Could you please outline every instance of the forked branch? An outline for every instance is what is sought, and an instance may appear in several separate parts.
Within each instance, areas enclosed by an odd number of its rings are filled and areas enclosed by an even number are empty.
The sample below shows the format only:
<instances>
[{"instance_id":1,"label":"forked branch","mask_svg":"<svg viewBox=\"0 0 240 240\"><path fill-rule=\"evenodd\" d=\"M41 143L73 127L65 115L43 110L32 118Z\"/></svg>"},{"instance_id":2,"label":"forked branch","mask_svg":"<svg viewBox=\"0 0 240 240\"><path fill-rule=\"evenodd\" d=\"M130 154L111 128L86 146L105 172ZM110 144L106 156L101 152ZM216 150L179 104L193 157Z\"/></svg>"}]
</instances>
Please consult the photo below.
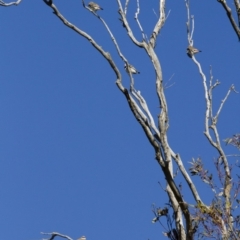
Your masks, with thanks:
<instances>
[{"instance_id":1,"label":"forked branch","mask_svg":"<svg viewBox=\"0 0 240 240\"><path fill-rule=\"evenodd\" d=\"M165 8L165 4L166 0L160 0L159 3L159 18L154 28L150 39L150 43L153 48L155 48L156 44L157 36L159 35L160 31L164 25L164 24L166 20Z\"/></svg>"},{"instance_id":2,"label":"forked branch","mask_svg":"<svg viewBox=\"0 0 240 240\"><path fill-rule=\"evenodd\" d=\"M135 20L136 20L140 30L142 34L143 39L146 41L147 41L146 38L146 36L144 32L140 22L138 18L138 16L140 12L140 7L139 0L137 0L137 10L135 14Z\"/></svg>"},{"instance_id":3,"label":"forked branch","mask_svg":"<svg viewBox=\"0 0 240 240\"><path fill-rule=\"evenodd\" d=\"M231 8L229 7L226 0L217 0L223 7L232 26L234 30L237 35L239 40L240 40L240 4L239 0L234 0L235 7L236 13L237 11L238 21L238 25L235 21L234 17L233 17Z\"/></svg>"},{"instance_id":4,"label":"forked branch","mask_svg":"<svg viewBox=\"0 0 240 240\"><path fill-rule=\"evenodd\" d=\"M133 42L137 46L142 48L143 47L143 43L138 41L135 37L130 27L126 17L127 6L128 6L126 3L125 7L125 11L124 11L120 0L117 0L119 8L119 11L118 11L121 17L121 21L122 21L124 27L125 27L130 38ZM128 3L128 2L129 1L125 2Z\"/></svg>"},{"instance_id":5,"label":"forked branch","mask_svg":"<svg viewBox=\"0 0 240 240\"><path fill-rule=\"evenodd\" d=\"M120 72L112 58L110 54L102 49L101 47L91 36L68 21L67 20L59 11L55 5L54 5L52 0L43 0L47 5L53 9L53 12L65 25L73 30L79 34L83 37L87 39L93 46L96 50L100 52L102 56L106 59L115 73L117 78L117 82L119 87L123 92L124 90L124 88L121 83L121 76Z\"/></svg>"}]
</instances>

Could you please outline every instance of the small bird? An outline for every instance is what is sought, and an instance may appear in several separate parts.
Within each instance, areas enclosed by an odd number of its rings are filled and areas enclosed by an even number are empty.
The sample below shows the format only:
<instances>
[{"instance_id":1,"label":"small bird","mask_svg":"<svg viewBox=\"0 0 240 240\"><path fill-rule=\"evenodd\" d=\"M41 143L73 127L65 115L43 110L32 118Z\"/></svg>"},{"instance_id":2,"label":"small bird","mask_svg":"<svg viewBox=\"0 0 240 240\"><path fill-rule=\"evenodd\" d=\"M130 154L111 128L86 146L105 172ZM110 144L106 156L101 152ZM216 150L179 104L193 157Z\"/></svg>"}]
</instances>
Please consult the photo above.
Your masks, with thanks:
<instances>
[{"instance_id":1,"label":"small bird","mask_svg":"<svg viewBox=\"0 0 240 240\"><path fill-rule=\"evenodd\" d=\"M103 8L102 8L97 4L93 2L89 2L88 5L88 6L90 9L91 10L94 12L98 11L99 10L103 10Z\"/></svg>"},{"instance_id":2,"label":"small bird","mask_svg":"<svg viewBox=\"0 0 240 240\"><path fill-rule=\"evenodd\" d=\"M140 74L140 72L136 70L137 69L133 66L129 64L128 63L128 67L126 63L125 63L124 67L127 73L131 73L130 72L133 74Z\"/></svg>"},{"instance_id":3,"label":"small bird","mask_svg":"<svg viewBox=\"0 0 240 240\"><path fill-rule=\"evenodd\" d=\"M187 54L191 59L193 55L197 53L202 52L201 50L197 50L199 49L192 47L194 46L189 45L187 49Z\"/></svg>"},{"instance_id":4,"label":"small bird","mask_svg":"<svg viewBox=\"0 0 240 240\"><path fill-rule=\"evenodd\" d=\"M86 238L87 237L83 236L78 239L79 240L86 240Z\"/></svg>"}]
</instances>

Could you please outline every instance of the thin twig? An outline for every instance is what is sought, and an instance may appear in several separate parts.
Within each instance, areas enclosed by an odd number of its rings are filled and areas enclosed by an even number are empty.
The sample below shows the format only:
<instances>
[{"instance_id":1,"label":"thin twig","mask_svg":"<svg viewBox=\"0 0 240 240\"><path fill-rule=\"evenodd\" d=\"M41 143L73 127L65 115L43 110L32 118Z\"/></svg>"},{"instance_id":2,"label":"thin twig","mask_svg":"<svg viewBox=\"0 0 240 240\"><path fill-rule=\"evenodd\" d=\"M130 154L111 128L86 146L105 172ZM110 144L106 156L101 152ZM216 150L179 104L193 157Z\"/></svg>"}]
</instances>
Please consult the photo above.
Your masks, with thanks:
<instances>
[{"instance_id":1,"label":"thin twig","mask_svg":"<svg viewBox=\"0 0 240 240\"><path fill-rule=\"evenodd\" d=\"M234 90L234 85L231 85L231 86L227 93L225 97L221 102L220 106L214 118L214 121L217 123L218 118L221 111L223 107L223 106L231 92L232 91Z\"/></svg>"},{"instance_id":2,"label":"thin twig","mask_svg":"<svg viewBox=\"0 0 240 240\"><path fill-rule=\"evenodd\" d=\"M58 236L59 237L65 238L69 240L73 240L73 239L66 235L61 234L57 232L47 233L41 232L41 234L46 235L50 235L52 236L48 239L46 240L52 240L56 237Z\"/></svg>"},{"instance_id":3,"label":"thin twig","mask_svg":"<svg viewBox=\"0 0 240 240\"><path fill-rule=\"evenodd\" d=\"M127 14L127 10L129 2L129 0L126 0L125 5L124 12L126 16Z\"/></svg>"},{"instance_id":4,"label":"thin twig","mask_svg":"<svg viewBox=\"0 0 240 240\"><path fill-rule=\"evenodd\" d=\"M174 76L176 74L172 74L172 75L167 81L164 85L164 89L165 89L169 88L175 84L175 82L168 86L167 87L168 82L170 82Z\"/></svg>"},{"instance_id":5,"label":"thin twig","mask_svg":"<svg viewBox=\"0 0 240 240\"><path fill-rule=\"evenodd\" d=\"M5 3L4 1L0 0L0 6L8 7L9 6L16 5L17 7L18 3L19 5L22 0L18 0L15 2Z\"/></svg>"},{"instance_id":6,"label":"thin twig","mask_svg":"<svg viewBox=\"0 0 240 240\"><path fill-rule=\"evenodd\" d=\"M190 38L190 42L193 46L193 40L194 26L194 17L192 14L191 19L191 31Z\"/></svg>"},{"instance_id":7,"label":"thin twig","mask_svg":"<svg viewBox=\"0 0 240 240\"><path fill-rule=\"evenodd\" d=\"M165 21L167 20L170 15L171 11L172 10L169 10L166 16L166 20Z\"/></svg>"},{"instance_id":8,"label":"thin twig","mask_svg":"<svg viewBox=\"0 0 240 240\"><path fill-rule=\"evenodd\" d=\"M154 14L155 14L155 15L158 20L158 17L154 9L152 9Z\"/></svg>"},{"instance_id":9,"label":"thin twig","mask_svg":"<svg viewBox=\"0 0 240 240\"><path fill-rule=\"evenodd\" d=\"M135 20L136 20L140 30L142 34L143 39L146 41L147 41L146 36L144 32L142 27L138 18L138 16L140 12L140 7L139 0L137 0L137 10L135 14Z\"/></svg>"}]
</instances>

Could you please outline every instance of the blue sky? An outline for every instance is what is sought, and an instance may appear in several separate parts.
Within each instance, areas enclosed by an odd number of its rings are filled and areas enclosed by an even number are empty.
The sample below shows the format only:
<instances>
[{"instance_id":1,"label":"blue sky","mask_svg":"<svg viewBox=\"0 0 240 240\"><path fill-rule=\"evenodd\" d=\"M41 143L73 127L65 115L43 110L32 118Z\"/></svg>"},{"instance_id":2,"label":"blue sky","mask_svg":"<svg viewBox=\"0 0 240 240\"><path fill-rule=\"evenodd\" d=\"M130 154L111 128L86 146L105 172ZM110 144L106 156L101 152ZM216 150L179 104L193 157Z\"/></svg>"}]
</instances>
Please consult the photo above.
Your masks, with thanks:
<instances>
[{"instance_id":1,"label":"blue sky","mask_svg":"<svg viewBox=\"0 0 240 240\"><path fill-rule=\"evenodd\" d=\"M0 239L37 240L43 238L39 233L57 231L76 239L84 234L88 240L101 239L163 239L161 227L150 222L153 217L151 210L152 203L162 206L168 201L157 181L164 183L163 175L154 158L154 153L141 128L135 120L123 96L115 85L115 76L102 56L84 39L63 25L47 6L41 0L35 1L24 0L18 7L1 8L0 45L1 52L0 63L1 67L0 88L0 141ZM212 161L217 155L216 151L212 150L203 134L205 104L202 82L195 65L186 54L187 41L186 28L186 11L184 1L167 1L166 11L171 11L164 27L159 35L156 50L162 65L164 82L174 75L170 83L176 83L170 88L166 89L170 120L169 141L173 149L180 154L186 166L192 157L201 157L209 171L214 171ZM239 60L240 52L239 42L229 23L223 10L216 1L204 1L196 0L191 2L191 11L195 18L194 44L204 52L196 55L208 77L211 64L214 77L222 83L214 92L215 111L232 83L236 88L240 91L239 70L240 64ZM148 58L143 50L133 46L119 20L117 1L97 1L105 9L100 14L106 20L126 57L142 74L135 77L135 87L140 91L147 101L155 119L159 111L155 88L154 71ZM64 1L54 0L55 4L69 21L90 34L105 50L110 52L122 73L124 86L128 86L129 80L110 38L100 21L83 8L80 0ZM239 114L240 94L232 94L226 103L219 120L220 139L224 139L239 131L240 113ZM157 19L153 11L158 12L158 1L140 1L141 9L140 20L145 31L149 36ZM134 20L136 2L131 0L128 13L128 18L134 33L140 41L141 35ZM203 195L212 192L195 177L194 180ZM230 154L238 151L230 146L224 149ZM184 187L185 198L190 198L187 191ZM235 159L229 158L233 164Z\"/></svg>"}]
</instances>

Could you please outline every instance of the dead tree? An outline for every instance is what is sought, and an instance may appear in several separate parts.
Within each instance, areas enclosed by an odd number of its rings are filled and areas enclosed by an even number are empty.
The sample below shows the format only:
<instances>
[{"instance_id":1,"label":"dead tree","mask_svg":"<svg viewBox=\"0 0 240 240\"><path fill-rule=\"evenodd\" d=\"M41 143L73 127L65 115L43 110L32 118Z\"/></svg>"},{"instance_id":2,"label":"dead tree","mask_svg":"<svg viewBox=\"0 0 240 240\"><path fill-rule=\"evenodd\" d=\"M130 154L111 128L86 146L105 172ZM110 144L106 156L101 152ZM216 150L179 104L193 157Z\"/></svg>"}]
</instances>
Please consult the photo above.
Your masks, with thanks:
<instances>
[{"instance_id":1,"label":"dead tree","mask_svg":"<svg viewBox=\"0 0 240 240\"><path fill-rule=\"evenodd\" d=\"M228 159L222 148L217 125L219 116L224 105L231 92L236 92L234 85L230 86L216 113L213 112L213 100L212 102L213 91L221 82L213 80L212 70L210 80L208 81L199 61L196 59L195 54L201 51L194 46L193 36L194 32L194 17L190 15L189 0L185 0L187 16L187 37L188 41L187 54L196 66L201 77L205 96L206 111L205 112L205 129L204 133L210 144L216 151L218 155L215 164L223 188L218 188L214 183L212 177L204 167L202 160L200 158L191 160L190 175L187 170L187 166L184 165L180 154L175 152L168 140L169 118L168 108L165 93L161 63L155 51L157 40L166 20L165 6L166 0L158 0L159 4L159 16L150 36L146 35L139 20L140 7L139 0L137 0L137 7L135 15L135 19L141 32L142 39L138 40L134 35L128 22L127 15L129 0L123 5L120 0L117 0L119 13L121 22L133 44L143 50L149 58L155 71L156 91L160 108L156 123L152 114L149 109L147 102L141 92L135 88L133 74L139 73L135 67L131 65L121 49L119 44L110 28L103 18L99 16L97 12L102 7L92 4L88 5L82 0L83 7L101 21L113 42L120 58L124 64L129 77L129 86L124 86L123 84L121 72L108 51L103 49L97 41L89 34L68 21L60 12L52 0L43 0L47 6L49 6L62 23L89 41L92 45L103 57L108 62L116 77L116 85L127 101L128 105L136 120L139 123L155 153L155 157L161 169L166 181L166 185L162 188L166 192L169 199L169 205L160 208L153 206L153 212L155 216L153 222L162 222L164 217L168 230L163 234L173 240L193 240L195 236L199 238L210 237L217 239L239 239L239 230L240 216L234 216L234 201L238 201L237 197L240 190L240 179L234 184ZM195 175L199 176L203 181L210 186L213 191L213 199L211 205L207 206L202 200L198 190L191 179ZM185 180L186 185L195 202L193 205L186 201L181 193L181 186L176 183L175 178L176 168ZM53 240L56 236L72 240L68 236L55 232L49 233L50 237L49 240ZM22 1L20 0L16 2L7 4L0 0L0 5L4 6L17 5ZM235 30L240 36L238 28L234 24L230 14L228 16ZM226 1L218 1L227 9ZM227 143L233 143L229 139Z\"/></svg>"}]
</instances>

